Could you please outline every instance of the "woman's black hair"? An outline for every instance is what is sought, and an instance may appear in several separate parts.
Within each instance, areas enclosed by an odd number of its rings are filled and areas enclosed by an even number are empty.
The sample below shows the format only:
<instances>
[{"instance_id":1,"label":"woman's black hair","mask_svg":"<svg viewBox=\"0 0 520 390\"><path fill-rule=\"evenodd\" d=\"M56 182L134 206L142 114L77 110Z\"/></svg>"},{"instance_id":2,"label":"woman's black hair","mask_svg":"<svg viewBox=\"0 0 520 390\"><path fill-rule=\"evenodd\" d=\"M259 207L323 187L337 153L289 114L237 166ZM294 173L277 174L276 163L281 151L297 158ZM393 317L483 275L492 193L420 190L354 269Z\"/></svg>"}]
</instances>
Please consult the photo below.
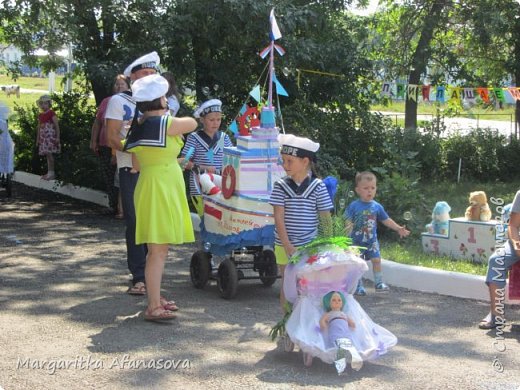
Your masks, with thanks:
<instances>
[{"instance_id":1,"label":"woman's black hair","mask_svg":"<svg viewBox=\"0 0 520 390\"><path fill-rule=\"evenodd\" d=\"M161 97L158 98L151 101L137 102L136 105L137 110L141 112L142 113L149 111L151 111L165 109L164 104L161 99Z\"/></svg>"}]
</instances>

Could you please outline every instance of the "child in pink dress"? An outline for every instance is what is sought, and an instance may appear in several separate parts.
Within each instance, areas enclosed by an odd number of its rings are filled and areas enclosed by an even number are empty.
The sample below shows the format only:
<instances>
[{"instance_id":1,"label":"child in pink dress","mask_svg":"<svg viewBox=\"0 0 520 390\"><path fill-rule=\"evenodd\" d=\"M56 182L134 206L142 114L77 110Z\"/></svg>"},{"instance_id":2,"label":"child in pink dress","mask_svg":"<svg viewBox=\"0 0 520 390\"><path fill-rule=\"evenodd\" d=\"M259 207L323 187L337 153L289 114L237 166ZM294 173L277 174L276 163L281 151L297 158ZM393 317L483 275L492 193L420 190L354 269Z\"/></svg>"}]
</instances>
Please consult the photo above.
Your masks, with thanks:
<instances>
[{"instance_id":1,"label":"child in pink dress","mask_svg":"<svg viewBox=\"0 0 520 390\"><path fill-rule=\"evenodd\" d=\"M47 95L42 95L37 102L37 104L43 112L39 114L38 121L38 125L36 142L39 148L39 155L46 156L48 169L47 174L43 175L41 178L45 180L55 180L54 159L53 154L60 152L60 133L58 119L54 111L51 110L51 98Z\"/></svg>"}]
</instances>

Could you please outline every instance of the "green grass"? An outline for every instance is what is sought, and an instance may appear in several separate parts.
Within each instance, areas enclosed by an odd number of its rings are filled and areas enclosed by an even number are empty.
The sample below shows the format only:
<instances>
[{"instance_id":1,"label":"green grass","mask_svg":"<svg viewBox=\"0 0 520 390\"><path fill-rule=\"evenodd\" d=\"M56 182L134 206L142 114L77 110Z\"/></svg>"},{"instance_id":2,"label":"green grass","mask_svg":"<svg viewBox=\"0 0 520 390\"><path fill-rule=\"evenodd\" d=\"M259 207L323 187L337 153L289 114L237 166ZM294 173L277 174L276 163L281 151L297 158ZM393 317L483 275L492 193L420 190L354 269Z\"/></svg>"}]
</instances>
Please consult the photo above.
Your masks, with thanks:
<instances>
[{"instance_id":1,"label":"green grass","mask_svg":"<svg viewBox=\"0 0 520 390\"><path fill-rule=\"evenodd\" d=\"M0 73L0 85L18 85L22 88L27 89L34 89L43 90L47 91L49 86L48 79L47 77L20 77L15 81L10 77ZM63 76L56 75L55 80L55 90L58 92L63 91L63 86L62 84Z\"/></svg>"},{"instance_id":2,"label":"green grass","mask_svg":"<svg viewBox=\"0 0 520 390\"><path fill-rule=\"evenodd\" d=\"M465 110L461 107L454 116L485 120L490 120L511 121L515 119L514 112L515 110L514 105L504 105L504 108L497 110L491 107L487 107L475 106L469 110ZM417 106L417 114L436 116L438 108L442 111L448 108L448 104L426 103L419 102ZM388 104L389 105L377 104L371 106L371 111L392 112L403 113L404 117L405 107L404 102L397 101L393 101Z\"/></svg>"},{"instance_id":3,"label":"green grass","mask_svg":"<svg viewBox=\"0 0 520 390\"><path fill-rule=\"evenodd\" d=\"M486 275L487 268L487 264L474 263L470 261L453 259L446 256L436 256L429 254L423 252L421 243L414 239L409 243L403 244L403 241L399 242L381 242L381 252L382 258L391 260L398 263L437 269L471 274L476 275Z\"/></svg>"}]
</instances>

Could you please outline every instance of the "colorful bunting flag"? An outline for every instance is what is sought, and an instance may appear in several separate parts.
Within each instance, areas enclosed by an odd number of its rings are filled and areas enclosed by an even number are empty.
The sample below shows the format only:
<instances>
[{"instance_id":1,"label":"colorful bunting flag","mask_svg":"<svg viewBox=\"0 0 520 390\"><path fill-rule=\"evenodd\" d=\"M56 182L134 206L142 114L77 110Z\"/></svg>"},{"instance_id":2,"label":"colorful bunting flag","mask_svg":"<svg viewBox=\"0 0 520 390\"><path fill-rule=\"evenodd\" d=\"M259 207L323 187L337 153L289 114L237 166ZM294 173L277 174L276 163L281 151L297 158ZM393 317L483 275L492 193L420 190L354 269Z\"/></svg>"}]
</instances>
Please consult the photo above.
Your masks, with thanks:
<instances>
[{"instance_id":1,"label":"colorful bunting flag","mask_svg":"<svg viewBox=\"0 0 520 390\"><path fill-rule=\"evenodd\" d=\"M271 26L271 29L270 38L273 42L274 41L281 38L282 36L276 20L274 12L274 8L273 8L270 13L270 18L269 18Z\"/></svg>"},{"instance_id":2,"label":"colorful bunting flag","mask_svg":"<svg viewBox=\"0 0 520 390\"><path fill-rule=\"evenodd\" d=\"M518 88L509 88L508 90L511 95L515 101L518 100L520 100L520 89Z\"/></svg>"},{"instance_id":3,"label":"colorful bunting flag","mask_svg":"<svg viewBox=\"0 0 520 390\"><path fill-rule=\"evenodd\" d=\"M405 85L400 83L398 83L396 84L397 88L397 95L398 99L399 97L404 98L405 90Z\"/></svg>"},{"instance_id":4,"label":"colorful bunting flag","mask_svg":"<svg viewBox=\"0 0 520 390\"><path fill-rule=\"evenodd\" d=\"M286 90L285 89L278 80L274 72L273 73L273 82L275 83L276 89L277 94L279 95L288 97L289 96Z\"/></svg>"},{"instance_id":5,"label":"colorful bunting flag","mask_svg":"<svg viewBox=\"0 0 520 390\"><path fill-rule=\"evenodd\" d=\"M235 135L236 135L238 131L238 126L235 120L230 124L231 125L227 128Z\"/></svg>"},{"instance_id":6,"label":"colorful bunting flag","mask_svg":"<svg viewBox=\"0 0 520 390\"><path fill-rule=\"evenodd\" d=\"M450 99L448 99L452 102L456 102L460 101L460 91L461 91L460 87L452 87L450 93Z\"/></svg>"},{"instance_id":7,"label":"colorful bunting flag","mask_svg":"<svg viewBox=\"0 0 520 390\"><path fill-rule=\"evenodd\" d=\"M431 86L429 85L423 85L421 89L423 101L430 101L430 92Z\"/></svg>"},{"instance_id":8,"label":"colorful bunting flag","mask_svg":"<svg viewBox=\"0 0 520 390\"><path fill-rule=\"evenodd\" d=\"M482 100L486 103L490 103L489 94L488 88L486 88L478 87L480 88L476 88L477 93L479 94Z\"/></svg>"},{"instance_id":9,"label":"colorful bunting flag","mask_svg":"<svg viewBox=\"0 0 520 390\"><path fill-rule=\"evenodd\" d=\"M505 103L505 97L504 92L502 88L493 88L493 91L495 95L497 100L503 103Z\"/></svg>"},{"instance_id":10,"label":"colorful bunting flag","mask_svg":"<svg viewBox=\"0 0 520 390\"><path fill-rule=\"evenodd\" d=\"M418 85L412 84L408 84L407 91L407 92L408 99L415 101L417 101L418 93Z\"/></svg>"},{"instance_id":11,"label":"colorful bunting flag","mask_svg":"<svg viewBox=\"0 0 520 390\"><path fill-rule=\"evenodd\" d=\"M443 86L437 86L436 95L436 100L440 102L444 102L445 100L445 87Z\"/></svg>"},{"instance_id":12,"label":"colorful bunting flag","mask_svg":"<svg viewBox=\"0 0 520 390\"><path fill-rule=\"evenodd\" d=\"M258 85L254 87L253 90L250 91L250 96L254 98L257 102L260 102L261 98L260 86Z\"/></svg>"},{"instance_id":13,"label":"colorful bunting flag","mask_svg":"<svg viewBox=\"0 0 520 390\"><path fill-rule=\"evenodd\" d=\"M406 94L406 98L417 102L420 91L422 96L422 100L426 102L430 100L431 89L435 87L435 100L439 102L445 102L447 97L449 101L466 100L471 103L475 102L477 95L484 102L488 104L491 102L490 93L492 93L496 100L504 103L507 101L506 96L506 90L514 101L520 100L520 87L511 87L507 88L497 87L492 88L484 87L471 88L451 86L439 86L433 87L430 85L423 85L396 83L384 81L381 88L381 96L393 97L394 95L392 91L394 83L395 85L396 97L404 99Z\"/></svg>"},{"instance_id":14,"label":"colorful bunting flag","mask_svg":"<svg viewBox=\"0 0 520 390\"><path fill-rule=\"evenodd\" d=\"M384 82L382 86L382 95L390 97L391 96L391 92L390 83L388 82Z\"/></svg>"}]
</instances>

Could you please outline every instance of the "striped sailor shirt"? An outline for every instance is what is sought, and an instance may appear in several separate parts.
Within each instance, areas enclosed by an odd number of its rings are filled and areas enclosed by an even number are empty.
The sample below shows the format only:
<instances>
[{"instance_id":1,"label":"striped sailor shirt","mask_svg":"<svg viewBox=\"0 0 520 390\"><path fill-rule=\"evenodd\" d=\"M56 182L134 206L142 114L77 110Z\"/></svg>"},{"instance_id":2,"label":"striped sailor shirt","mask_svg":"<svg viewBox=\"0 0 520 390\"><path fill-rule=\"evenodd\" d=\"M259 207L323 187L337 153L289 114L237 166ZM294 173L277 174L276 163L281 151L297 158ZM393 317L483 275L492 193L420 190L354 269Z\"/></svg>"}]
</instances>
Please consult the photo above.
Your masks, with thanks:
<instances>
[{"instance_id":1,"label":"striped sailor shirt","mask_svg":"<svg viewBox=\"0 0 520 390\"><path fill-rule=\"evenodd\" d=\"M277 181L274 186L269 202L272 206L280 206L284 207L284 221L289 240L295 247L301 246L307 244L313 240L318 235L319 216L319 212L331 210L333 206L325 185L320 179L308 177L299 186L288 176ZM277 232L275 232L275 245L282 245Z\"/></svg>"},{"instance_id":2,"label":"striped sailor shirt","mask_svg":"<svg viewBox=\"0 0 520 390\"><path fill-rule=\"evenodd\" d=\"M191 161L198 165L206 165L215 167L217 175L221 173L223 161L223 153L222 142L218 142L223 136L224 138L223 147L231 147L233 145L228 135L219 131L212 140L204 131L201 130L197 132L189 134L182 152L182 156L185 156L192 146L194 151ZM195 181L196 179L194 172L190 172L189 179L190 195L200 195Z\"/></svg>"}]
</instances>

